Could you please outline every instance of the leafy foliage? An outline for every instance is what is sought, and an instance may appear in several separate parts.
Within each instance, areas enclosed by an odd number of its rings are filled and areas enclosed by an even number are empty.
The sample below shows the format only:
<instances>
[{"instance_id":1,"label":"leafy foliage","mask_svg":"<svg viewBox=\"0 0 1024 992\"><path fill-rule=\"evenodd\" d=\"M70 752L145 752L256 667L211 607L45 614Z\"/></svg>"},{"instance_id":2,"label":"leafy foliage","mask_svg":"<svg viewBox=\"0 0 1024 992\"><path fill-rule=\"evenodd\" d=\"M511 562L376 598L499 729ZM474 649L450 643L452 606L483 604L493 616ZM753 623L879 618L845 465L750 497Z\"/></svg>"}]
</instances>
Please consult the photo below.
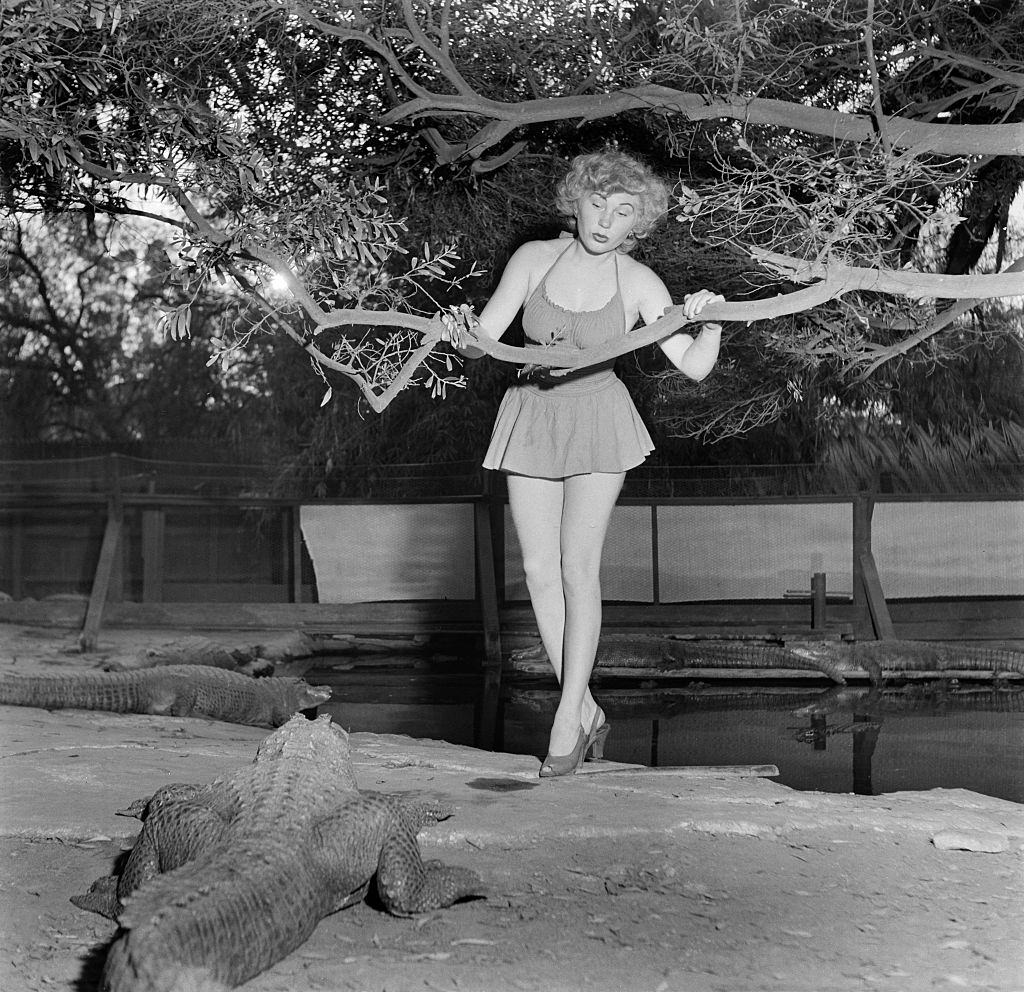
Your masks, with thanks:
<instances>
[{"instance_id":1,"label":"leafy foliage","mask_svg":"<svg viewBox=\"0 0 1024 992\"><path fill-rule=\"evenodd\" d=\"M792 294L797 284L756 261L756 252L909 272L1001 270L1016 253L1009 207L1024 178L1021 156L957 143L960 125L995 128L1024 121L1024 9L1012 0L818 0L786 3L774 0L561 3L395 0L379 4L261 0L21 0L0 10L0 194L12 242L29 214L55 218L80 211L84 222L61 233L93 266L90 319L64 322L71 353L18 331L21 316L36 318L26 261L10 255L20 301L3 320L8 355L33 356L10 382L27 409L36 375L71 404L111 403L117 392L100 386L126 376L112 352L125 319L165 331L170 344L149 337L145 348L177 348L195 360L196 396L267 390L282 421L273 425L314 480L345 460L477 456L506 373L488 362L462 370L441 350L422 345L437 310L466 300L480 305L510 252L527 238L554 235L547 194L570 155L610 143L641 154L677 185L675 217L642 250L676 296L705 284L749 305ZM925 402L929 371L983 380L978 357L1021 339L1019 308L981 303L952 321L946 301L857 290L787 317L729 325L719 371L700 387L667 375L647 352L622 364L667 456L695 456L694 439L718 445L696 457L743 457L742 436L759 452L814 459L848 431L909 439L915 431L953 449L952 434L1022 421L1019 400L1008 399L995 415L953 390L958 413L944 419ZM153 216L168 228L169 285L130 302L160 306L162 323L101 306L126 259L98 249L109 235L103 217ZM388 417L365 417L366 404L419 382ZM339 395L340 376L357 383L361 404L322 403ZM304 348L286 360L280 337Z\"/></svg>"}]
</instances>

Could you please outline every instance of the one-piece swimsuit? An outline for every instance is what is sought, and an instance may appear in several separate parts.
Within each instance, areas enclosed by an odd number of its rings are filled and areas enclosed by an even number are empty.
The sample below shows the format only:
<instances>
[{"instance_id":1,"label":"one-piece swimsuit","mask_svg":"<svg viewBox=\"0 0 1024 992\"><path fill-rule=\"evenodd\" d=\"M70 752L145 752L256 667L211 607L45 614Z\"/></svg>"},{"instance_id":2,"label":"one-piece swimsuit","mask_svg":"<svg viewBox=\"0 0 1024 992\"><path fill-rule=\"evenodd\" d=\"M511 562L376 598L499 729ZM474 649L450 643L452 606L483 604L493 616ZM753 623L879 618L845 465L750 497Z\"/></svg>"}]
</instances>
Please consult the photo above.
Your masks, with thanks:
<instances>
[{"instance_id":1,"label":"one-piece swimsuit","mask_svg":"<svg viewBox=\"0 0 1024 992\"><path fill-rule=\"evenodd\" d=\"M612 360L557 377L540 368L508 387L499 408L483 466L489 469L542 478L559 478L595 472L620 473L639 465L654 448L653 442L626 387L615 373ZM543 277L523 308L522 321L528 348L542 348L553 344L587 351L628 333L619 277L618 258L614 258L616 285L614 296L599 310L570 311L551 301L547 293L547 279L563 252Z\"/></svg>"}]
</instances>

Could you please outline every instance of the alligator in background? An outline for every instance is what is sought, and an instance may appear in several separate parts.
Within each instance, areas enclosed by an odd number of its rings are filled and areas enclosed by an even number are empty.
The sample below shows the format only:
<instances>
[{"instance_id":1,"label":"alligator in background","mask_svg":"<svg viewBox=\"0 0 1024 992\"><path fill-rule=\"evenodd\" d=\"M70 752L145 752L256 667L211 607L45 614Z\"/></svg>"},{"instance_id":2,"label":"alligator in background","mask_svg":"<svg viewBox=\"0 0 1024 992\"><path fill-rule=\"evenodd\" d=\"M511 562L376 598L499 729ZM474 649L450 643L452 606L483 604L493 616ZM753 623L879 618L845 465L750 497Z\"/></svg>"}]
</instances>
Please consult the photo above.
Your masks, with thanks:
<instances>
[{"instance_id":1,"label":"alligator in background","mask_svg":"<svg viewBox=\"0 0 1024 992\"><path fill-rule=\"evenodd\" d=\"M313 686L301 679L277 677L255 678L226 670L201 666L180 665L124 672L71 672L53 675L0 674L0 704L28 706L50 709L74 708L115 712L209 718L233 723L257 726L279 727L300 711L314 708L330 699L331 689L325 686Z\"/></svg>"},{"instance_id":2,"label":"alligator in background","mask_svg":"<svg viewBox=\"0 0 1024 992\"><path fill-rule=\"evenodd\" d=\"M596 657L595 672L642 671L646 674L685 676L687 669L748 669L811 670L820 672L838 685L846 684L848 678L867 675L873 683L882 683L885 672L987 672L1024 674L1024 652L986 647L906 640L862 641L853 642L800 639L784 644L770 643L765 640L683 639L660 635L602 635ZM513 653L512 666L532 670L548 658L540 643Z\"/></svg>"},{"instance_id":3,"label":"alligator in background","mask_svg":"<svg viewBox=\"0 0 1024 992\"><path fill-rule=\"evenodd\" d=\"M446 818L452 811L441 804L418 803L356 790L347 733L323 716L313 721L297 716L261 743L252 766L206 785L172 785L129 809L144 815L143 829L121 875L99 879L88 894L71 899L76 905L116 918L121 928L108 954L101 983L103 992L182 992L186 989L216 990L236 987L287 956L307 939L323 917L362 900L374 880L382 905L395 915L409 915L452 905L461 899L484 895L481 880L472 870L422 861L416 838L423 825Z\"/></svg>"}]
</instances>

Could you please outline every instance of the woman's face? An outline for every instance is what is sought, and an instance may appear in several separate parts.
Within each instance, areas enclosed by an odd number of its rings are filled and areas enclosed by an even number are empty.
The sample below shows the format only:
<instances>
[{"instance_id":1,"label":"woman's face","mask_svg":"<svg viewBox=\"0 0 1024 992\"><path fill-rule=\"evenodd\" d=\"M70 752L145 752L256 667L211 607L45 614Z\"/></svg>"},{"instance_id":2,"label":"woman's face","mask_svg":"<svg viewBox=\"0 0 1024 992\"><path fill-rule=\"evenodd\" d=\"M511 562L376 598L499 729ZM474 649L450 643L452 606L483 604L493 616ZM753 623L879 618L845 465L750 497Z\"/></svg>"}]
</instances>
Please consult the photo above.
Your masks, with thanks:
<instances>
[{"instance_id":1,"label":"woman's face","mask_svg":"<svg viewBox=\"0 0 1024 992\"><path fill-rule=\"evenodd\" d=\"M600 254L615 250L627 239L640 215L640 197L625 192L605 194L593 191L580 198L576 206L577 230L579 240L587 250Z\"/></svg>"}]
</instances>

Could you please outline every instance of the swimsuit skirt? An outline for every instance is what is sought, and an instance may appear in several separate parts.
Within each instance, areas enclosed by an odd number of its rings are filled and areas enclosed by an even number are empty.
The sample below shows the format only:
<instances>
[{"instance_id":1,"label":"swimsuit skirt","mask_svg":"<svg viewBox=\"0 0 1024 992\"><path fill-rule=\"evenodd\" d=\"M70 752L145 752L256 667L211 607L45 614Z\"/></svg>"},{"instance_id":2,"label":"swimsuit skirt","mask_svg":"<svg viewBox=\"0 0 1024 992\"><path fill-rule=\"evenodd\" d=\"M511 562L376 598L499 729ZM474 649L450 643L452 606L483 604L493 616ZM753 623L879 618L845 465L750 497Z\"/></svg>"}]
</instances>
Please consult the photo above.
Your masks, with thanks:
<instances>
[{"instance_id":1,"label":"swimsuit skirt","mask_svg":"<svg viewBox=\"0 0 1024 992\"><path fill-rule=\"evenodd\" d=\"M627 389L608 362L560 376L553 376L544 369L536 369L507 389L499 408L483 467L533 477L556 479L586 473L621 473L642 463L655 447ZM600 311L568 311L546 297L546 273L523 310L523 326L531 347L551 342L590 349L626 333L624 311L618 284L615 295Z\"/></svg>"}]
</instances>

